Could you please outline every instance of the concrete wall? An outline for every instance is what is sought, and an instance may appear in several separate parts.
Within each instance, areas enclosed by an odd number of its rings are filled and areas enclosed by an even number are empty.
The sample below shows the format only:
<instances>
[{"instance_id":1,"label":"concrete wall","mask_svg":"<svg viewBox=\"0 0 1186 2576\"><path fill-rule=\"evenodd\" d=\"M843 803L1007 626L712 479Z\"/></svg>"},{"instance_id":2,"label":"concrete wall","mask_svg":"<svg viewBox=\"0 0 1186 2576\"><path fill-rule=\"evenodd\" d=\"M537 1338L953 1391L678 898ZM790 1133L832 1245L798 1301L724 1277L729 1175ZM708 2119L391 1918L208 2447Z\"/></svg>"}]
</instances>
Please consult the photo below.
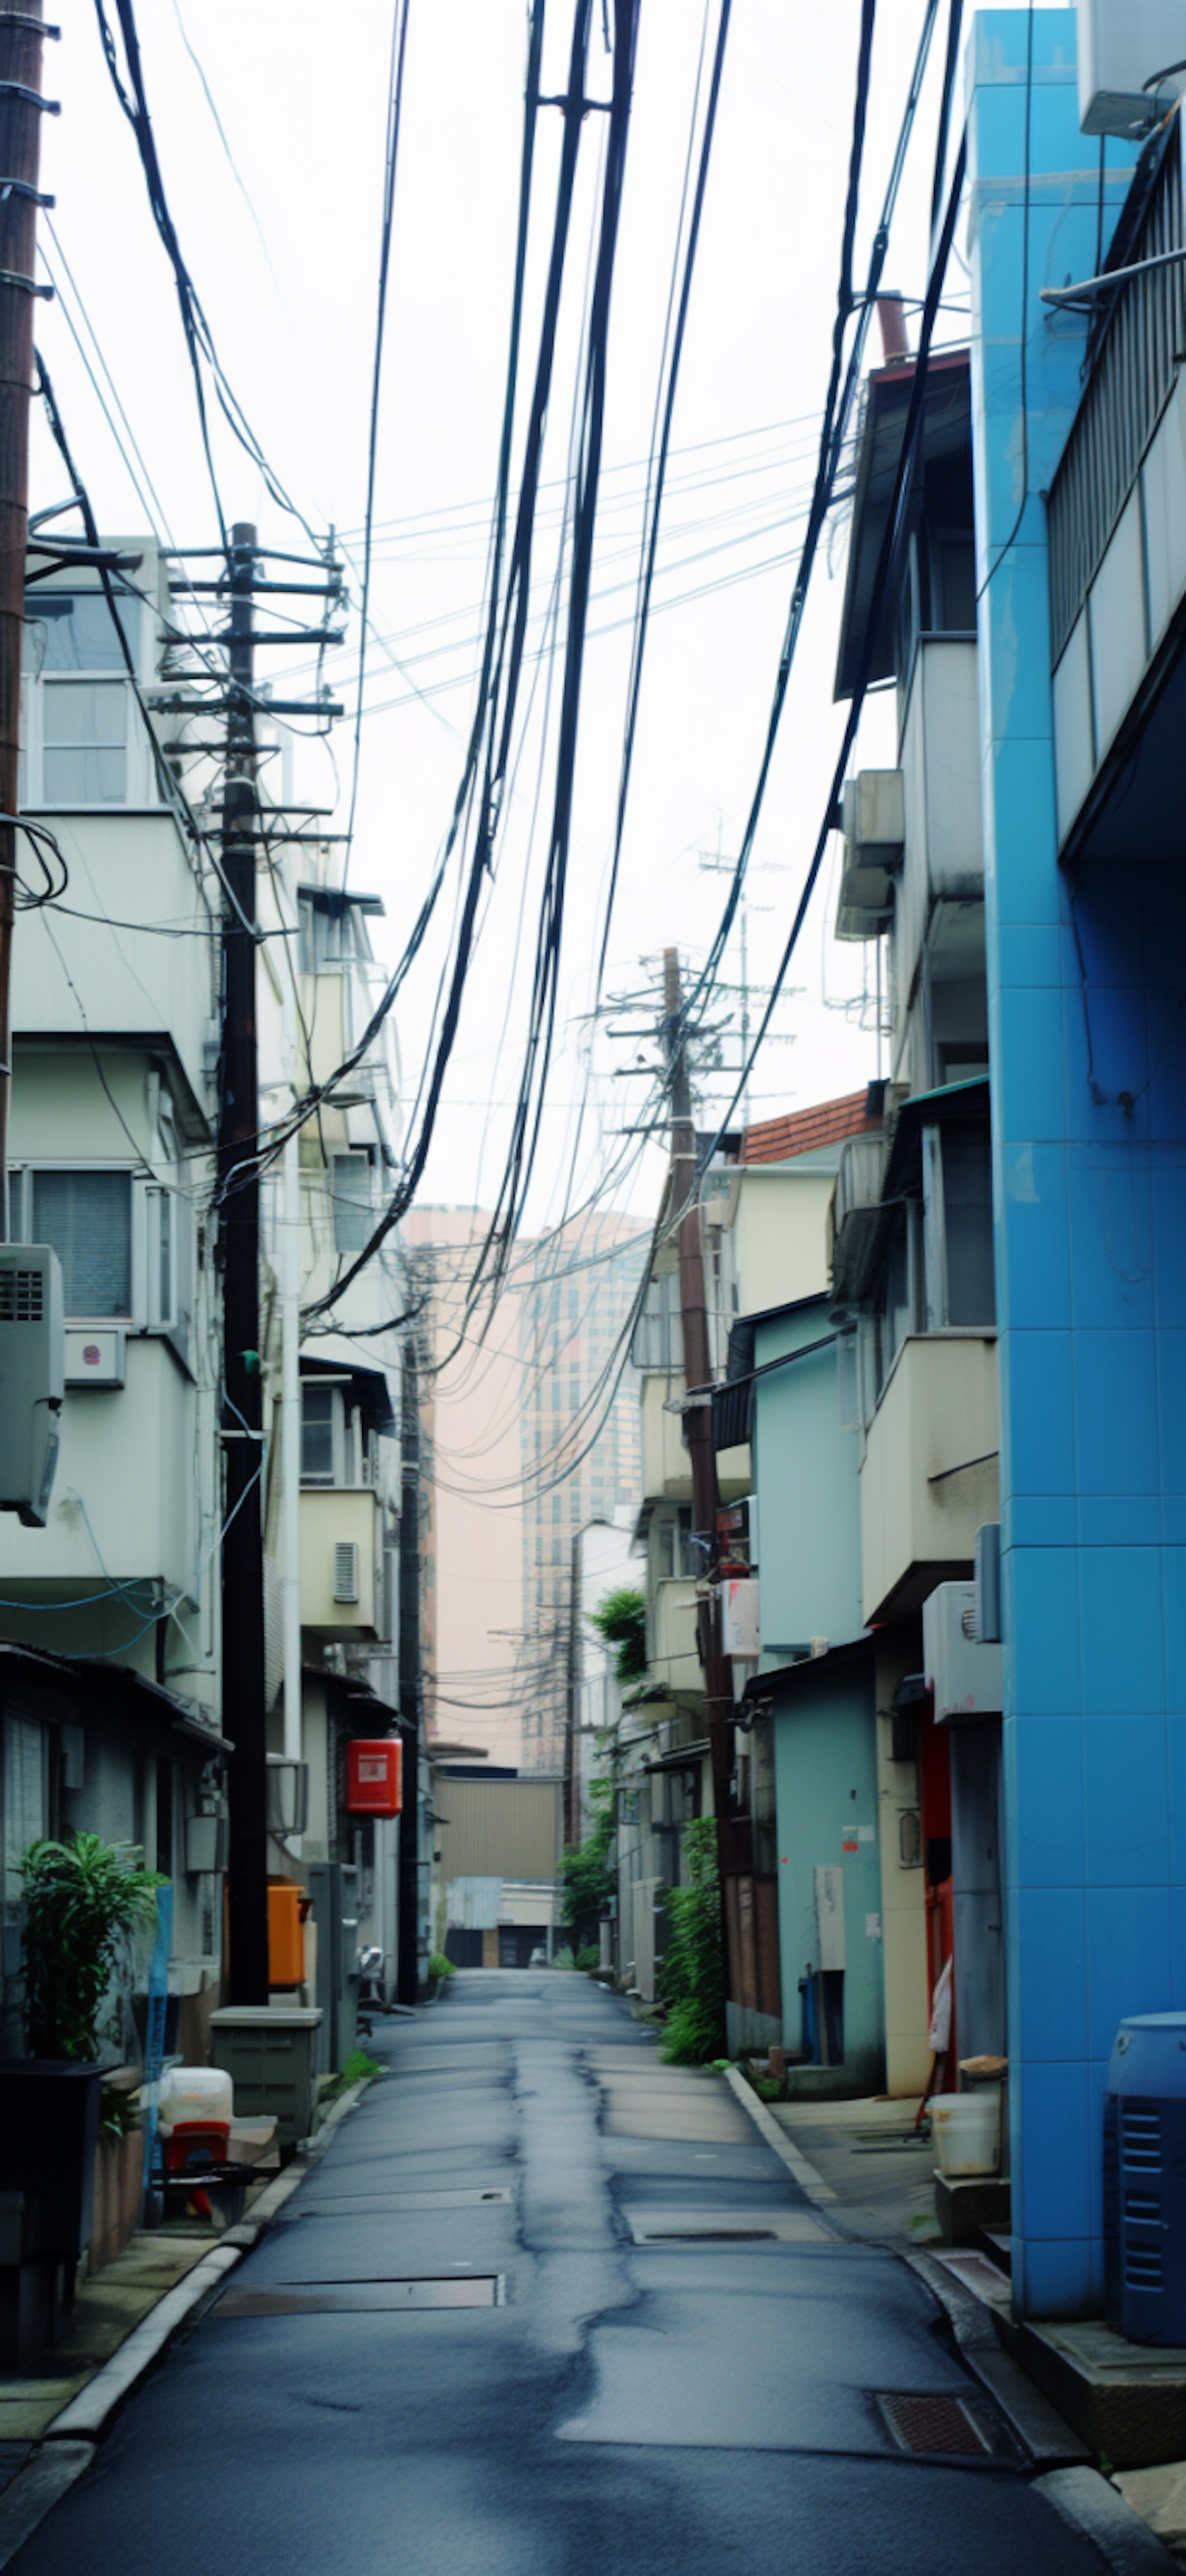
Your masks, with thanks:
<instances>
[{"instance_id":1,"label":"concrete wall","mask_svg":"<svg viewBox=\"0 0 1186 2576\"><path fill-rule=\"evenodd\" d=\"M751 1314L825 1290L827 1283L826 1223L839 1155L829 1158L825 1169L812 1158L810 1165L750 1165L742 1167L733 1232L740 1314Z\"/></svg>"},{"instance_id":2,"label":"concrete wall","mask_svg":"<svg viewBox=\"0 0 1186 2576\"><path fill-rule=\"evenodd\" d=\"M976 1528L996 1515L999 1414L996 1347L994 1335L952 1330L905 1339L868 1432L860 1483L864 1618L871 1623L915 1608L945 1573L971 1566Z\"/></svg>"},{"instance_id":3,"label":"concrete wall","mask_svg":"<svg viewBox=\"0 0 1186 2576\"><path fill-rule=\"evenodd\" d=\"M776 1695L774 1729L780 1953L784 2045L797 2050L802 2041L800 1979L819 1964L814 1874L817 1867L836 1865L842 1868L846 1957L844 1980L845 2055L841 2067L806 2072L795 2079L800 2089L853 2094L881 2090L884 2074L881 1869L877 1827L878 1793L872 1654L832 1670L823 1662L802 1667L800 1676Z\"/></svg>"},{"instance_id":4,"label":"concrete wall","mask_svg":"<svg viewBox=\"0 0 1186 2576\"><path fill-rule=\"evenodd\" d=\"M857 1433L841 1427L835 1346L831 1346L754 1382L754 1447L758 1516L762 1658L765 1668L785 1662L789 1651L822 1634L835 1646L863 1633ZM827 1299L756 1327L755 1364L759 1366L830 1334Z\"/></svg>"},{"instance_id":5,"label":"concrete wall","mask_svg":"<svg viewBox=\"0 0 1186 2576\"><path fill-rule=\"evenodd\" d=\"M692 1498L691 1462L682 1437L681 1414L666 1408L670 1404L684 1395L684 1377L649 1375L643 1379L641 1391L643 1496L647 1499L665 1498L686 1501Z\"/></svg>"},{"instance_id":6,"label":"concrete wall","mask_svg":"<svg viewBox=\"0 0 1186 2576\"><path fill-rule=\"evenodd\" d=\"M906 816L905 858L894 895L893 968L896 1002L903 1013L908 1003L932 905L940 897L982 898L983 846L979 791L980 744L976 644L932 641L918 648L903 730L901 750Z\"/></svg>"}]
</instances>

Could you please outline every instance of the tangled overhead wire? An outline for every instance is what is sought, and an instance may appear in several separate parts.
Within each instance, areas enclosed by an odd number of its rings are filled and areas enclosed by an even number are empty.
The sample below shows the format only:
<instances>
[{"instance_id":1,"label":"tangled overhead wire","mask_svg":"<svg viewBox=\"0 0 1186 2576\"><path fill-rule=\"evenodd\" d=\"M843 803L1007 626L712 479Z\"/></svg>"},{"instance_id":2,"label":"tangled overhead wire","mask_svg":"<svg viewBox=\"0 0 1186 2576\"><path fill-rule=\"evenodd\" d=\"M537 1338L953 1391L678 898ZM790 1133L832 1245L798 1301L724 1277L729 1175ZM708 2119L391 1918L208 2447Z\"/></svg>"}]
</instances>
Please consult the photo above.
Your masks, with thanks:
<instances>
[{"instance_id":1,"label":"tangled overhead wire","mask_svg":"<svg viewBox=\"0 0 1186 2576\"><path fill-rule=\"evenodd\" d=\"M41 887L30 885L21 874L18 863L0 861L0 875L12 877L12 899L15 910L34 910L59 901L70 884L68 866L54 834L44 825L32 822L25 816L0 812L0 827L9 827L16 833L22 833L30 844L32 856L43 880Z\"/></svg>"}]
</instances>

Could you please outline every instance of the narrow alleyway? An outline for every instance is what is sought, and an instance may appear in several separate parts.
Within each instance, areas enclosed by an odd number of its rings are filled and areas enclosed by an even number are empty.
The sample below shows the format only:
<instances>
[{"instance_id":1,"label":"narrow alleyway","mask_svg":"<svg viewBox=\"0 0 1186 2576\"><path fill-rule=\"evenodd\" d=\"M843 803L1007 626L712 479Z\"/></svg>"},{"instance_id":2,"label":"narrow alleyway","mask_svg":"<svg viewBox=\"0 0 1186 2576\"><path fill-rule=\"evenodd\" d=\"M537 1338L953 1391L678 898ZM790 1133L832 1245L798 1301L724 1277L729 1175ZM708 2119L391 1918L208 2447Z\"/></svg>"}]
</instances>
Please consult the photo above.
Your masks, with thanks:
<instances>
[{"instance_id":1,"label":"narrow alleyway","mask_svg":"<svg viewBox=\"0 0 1186 2576\"><path fill-rule=\"evenodd\" d=\"M376 2025L375 2050L389 2067L226 2290L131 2403L86 2474L18 2557L20 2576L274 2575L600 2576L644 2570L715 2576L768 2554L813 2576L891 2576L958 2565L961 2576L1098 2576L1104 2560L1031 2486L986 2398L964 2371L923 2286L894 2254L834 2238L718 2078L666 2069L622 2003L581 1977L473 1972L413 2023ZM879 2399L907 2394L966 2400L988 2450L969 2423L965 2458L913 2457L899 2447ZM951 2404L930 2419L934 2438L951 2441Z\"/></svg>"}]
</instances>

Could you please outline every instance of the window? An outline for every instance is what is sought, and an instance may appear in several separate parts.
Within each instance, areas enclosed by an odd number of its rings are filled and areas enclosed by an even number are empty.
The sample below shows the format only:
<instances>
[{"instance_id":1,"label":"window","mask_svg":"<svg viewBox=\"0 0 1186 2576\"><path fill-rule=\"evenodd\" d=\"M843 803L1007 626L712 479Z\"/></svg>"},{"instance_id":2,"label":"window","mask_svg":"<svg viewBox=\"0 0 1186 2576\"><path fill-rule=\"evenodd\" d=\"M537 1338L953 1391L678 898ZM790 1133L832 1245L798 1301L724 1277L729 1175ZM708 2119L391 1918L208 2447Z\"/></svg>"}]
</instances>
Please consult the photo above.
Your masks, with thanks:
<instances>
[{"instance_id":1,"label":"window","mask_svg":"<svg viewBox=\"0 0 1186 2576\"><path fill-rule=\"evenodd\" d=\"M331 1164L331 1176L335 1245L338 1252L352 1252L363 1248L369 1240L373 1227L372 1178L370 1159L362 1153L334 1154Z\"/></svg>"},{"instance_id":2,"label":"window","mask_svg":"<svg viewBox=\"0 0 1186 2576\"><path fill-rule=\"evenodd\" d=\"M21 1894L21 1857L30 1843L45 1837L50 1830L48 1741L46 1731L38 1722L8 1713L4 1718L4 1829L3 1842L4 1896L7 1906L18 1904Z\"/></svg>"},{"instance_id":3,"label":"window","mask_svg":"<svg viewBox=\"0 0 1186 2576\"><path fill-rule=\"evenodd\" d=\"M347 965L353 962L356 952L352 906L343 898L302 892L299 896L300 943L302 971L315 974L326 968Z\"/></svg>"},{"instance_id":4,"label":"window","mask_svg":"<svg viewBox=\"0 0 1186 2576\"><path fill-rule=\"evenodd\" d=\"M302 1433L301 1482L309 1485L332 1486L335 1480L334 1470L335 1388L307 1381L302 1388Z\"/></svg>"},{"instance_id":5,"label":"window","mask_svg":"<svg viewBox=\"0 0 1186 2576\"><path fill-rule=\"evenodd\" d=\"M33 769L32 793L50 805L112 805L128 802L130 694L120 640L105 596L98 590L81 593L35 592L27 598L24 655L26 669L39 684L30 728ZM135 659L139 624L139 602L126 598L119 603L118 614Z\"/></svg>"},{"instance_id":6,"label":"window","mask_svg":"<svg viewBox=\"0 0 1186 2576\"><path fill-rule=\"evenodd\" d=\"M993 1254L989 1130L983 1122L961 1122L926 1130L924 1156L926 1199L927 1305L929 1327L993 1327L996 1317Z\"/></svg>"},{"instance_id":7,"label":"window","mask_svg":"<svg viewBox=\"0 0 1186 2576\"><path fill-rule=\"evenodd\" d=\"M31 1173L31 1240L52 1245L62 1265L65 1316L93 1321L109 1318L129 1318L132 1313L132 1180L128 1172L42 1169Z\"/></svg>"},{"instance_id":8,"label":"window","mask_svg":"<svg viewBox=\"0 0 1186 2576\"><path fill-rule=\"evenodd\" d=\"M899 1348L907 1335L918 1329L918 1299L916 1281L918 1224L921 1211L916 1201L898 1212L890 1252L874 1298L874 1316L876 1339L876 1380L878 1397L884 1388Z\"/></svg>"}]
</instances>

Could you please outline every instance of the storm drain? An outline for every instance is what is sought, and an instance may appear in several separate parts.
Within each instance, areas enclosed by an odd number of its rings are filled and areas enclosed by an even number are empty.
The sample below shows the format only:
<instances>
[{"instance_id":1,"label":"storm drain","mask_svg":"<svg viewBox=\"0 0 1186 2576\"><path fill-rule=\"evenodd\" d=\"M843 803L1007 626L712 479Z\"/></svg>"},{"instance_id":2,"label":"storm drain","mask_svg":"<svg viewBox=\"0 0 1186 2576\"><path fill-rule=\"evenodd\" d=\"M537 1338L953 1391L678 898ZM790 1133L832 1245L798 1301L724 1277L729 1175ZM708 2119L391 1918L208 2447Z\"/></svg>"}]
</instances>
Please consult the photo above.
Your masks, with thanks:
<instances>
[{"instance_id":1,"label":"storm drain","mask_svg":"<svg viewBox=\"0 0 1186 2576\"><path fill-rule=\"evenodd\" d=\"M217 2317L254 2317L423 2310L488 2308L503 2304L504 2280L500 2275L449 2277L291 2284L228 2291L216 2305Z\"/></svg>"},{"instance_id":2,"label":"storm drain","mask_svg":"<svg viewBox=\"0 0 1186 2576\"><path fill-rule=\"evenodd\" d=\"M340 2194L328 2199L305 2200L279 2214L290 2222L305 2216L320 2216L417 2213L480 2205L509 2203L513 2195L508 2187L497 2187L351 2194Z\"/></svg>"},{"instance_id":3,"label":"storm drain","mask_svg":"<svg viewBox=\"0 0 1186 2576\"><path fill-rule=\"evenodd\" d=\"M768 2228L721 2227L714 2229L652 2229L639 2232L639 2241L646 2243L707 2243L778 2242L775 2230Z\"/></svg>"},{"instance_id":4,"label":"storm drain","mask_svg":"<svg viewBox=\"0 0 1186 2576\"><path fill-rule=\"evenodd\" d=\"M993 2444L970 2406L955 2396L880 2392L876 2400L892 2435L901 2450L913 2454L973 2457L992 2453Z\"/></svg>"},{"instance_id":5,"label":"storm drain","mask_svg":"<svg viewBox=\"0 0 1186 2576\"><path fill-rule=\"evenodd\" d=\"M809 2245L831 2242L829 2232L810 2212L795 2208L753 2208L738 2210L697 2207L660 2207L637 2203L622 2210L635 2245L665 2245L770 2243Z\"/></svg>"}]
</instances>

